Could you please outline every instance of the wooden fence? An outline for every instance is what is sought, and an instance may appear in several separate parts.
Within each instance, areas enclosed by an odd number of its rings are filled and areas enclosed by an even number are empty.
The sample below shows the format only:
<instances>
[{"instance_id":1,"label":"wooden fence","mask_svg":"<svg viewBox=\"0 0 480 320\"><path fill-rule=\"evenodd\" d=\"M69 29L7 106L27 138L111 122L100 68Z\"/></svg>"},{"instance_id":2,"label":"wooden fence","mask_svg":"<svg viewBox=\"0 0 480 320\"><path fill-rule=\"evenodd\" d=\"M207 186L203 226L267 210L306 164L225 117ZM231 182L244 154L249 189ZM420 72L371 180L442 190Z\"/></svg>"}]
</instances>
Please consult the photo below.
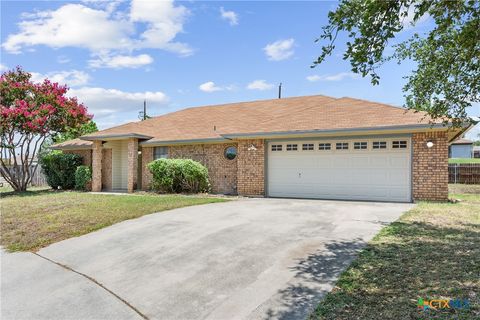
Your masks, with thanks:
<instances>
[{"instance_id":1,"label":"wooden fence","mask_svg":"<svg viewBox=\"0 0 480 320\"><path fill-rule=\"evenodd\" d=\"M34 186L43 186L47 185L46 178L39 164L31 180L31 185ZM3 185L8 185L4 178L0 176L0 183L3 183ZM31 166L30 168L30 172L33 173L34 167L35 166ZM10 170L14 170L14 166L9 166L8 169ZM18 170L17 172L19 173L22 171Z\"/></svg>"},{"instance_id":2,"label":"wooden fence","mask_svg":"<svg viewBox=\"0 0 480 320\"><path fill-rule=\"evenodd\" d=\"M449 183L475 184L480 184L480 164L449 164L448 168L449 176Z\"/></svg>"}]
</instances>

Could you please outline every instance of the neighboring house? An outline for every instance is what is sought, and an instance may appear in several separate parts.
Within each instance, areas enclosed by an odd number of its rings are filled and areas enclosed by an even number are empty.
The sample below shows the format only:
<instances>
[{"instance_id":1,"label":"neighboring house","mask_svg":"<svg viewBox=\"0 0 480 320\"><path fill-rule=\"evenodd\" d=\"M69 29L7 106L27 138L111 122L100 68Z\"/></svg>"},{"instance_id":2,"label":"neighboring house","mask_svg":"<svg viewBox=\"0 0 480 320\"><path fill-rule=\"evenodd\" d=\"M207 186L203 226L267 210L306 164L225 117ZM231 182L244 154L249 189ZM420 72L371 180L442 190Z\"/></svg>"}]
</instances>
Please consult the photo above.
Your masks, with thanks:
<instances>
[{"instance_id":1,"label":"neighboring house","mask_svg":"<svg viewBox=\"0 0 480 320\"><path fill-rule=\"evenodd\" d=\"M55 145L54 148L83 155L85 164L92 165L93 176L92 187L94 191L122 189L132 192L136 189L149 189L152 177L146 165L157 158L191 158L204 164L208 169L213 192L253 196L391 201L408 202L421 199L446 200L448 195L448 145L472 126L449 130L440 123L430 123L425 114L410 112L405 109L359 99L318 96L308 96L190 108L138 122L133 122L93 133L74 140Z\"/></svg>"},{"instance_id":2,"label":"neighboring house","mask_svg":"<svg viewBox=\"0 0 480 320\"><path fill-rule=\"evenodd\" d=\"M460 138L452 142L449 147L449 158L472 158L473 156L473 141L464 138Z\"/></svg>"},{"instance_id":3,"label":"neighboring house","mask_svg":"<svg viewBox=\"0 0 480 320\"><path fill-rule=\"evenodd\" d=\"M480 158L480 146L474 146L473 149L473 157L476 158Z\"/></svg>"}]
</instances>

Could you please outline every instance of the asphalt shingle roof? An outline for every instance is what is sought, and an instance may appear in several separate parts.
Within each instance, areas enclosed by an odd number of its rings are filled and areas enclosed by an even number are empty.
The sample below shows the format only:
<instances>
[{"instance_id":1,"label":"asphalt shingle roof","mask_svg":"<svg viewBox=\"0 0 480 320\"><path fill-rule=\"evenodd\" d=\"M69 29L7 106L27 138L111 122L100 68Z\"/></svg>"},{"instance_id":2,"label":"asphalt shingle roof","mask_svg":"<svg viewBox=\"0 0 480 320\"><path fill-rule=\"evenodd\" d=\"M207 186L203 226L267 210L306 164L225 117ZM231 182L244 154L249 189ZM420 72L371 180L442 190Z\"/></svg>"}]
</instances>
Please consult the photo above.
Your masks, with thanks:
<instances>
[{"instance_id":1,"label":"asphalt shingle roof","mask_svg":"<svg viewBox=\"0 0 480 320\"><path fill-rule=\"evenodd\" d=\"M430 124L430 119L425 113L409 111L395 106L346 97L338 98L318 95L266 100L188 108L142 121L128 123L91 134L86 138L99 138L103 136L137 134L153 137L150 141L171 141L213 139L222 137L229 134L256 133L265 133L295 131L350 129L426 124ZM84 146L86 144L75 139L73 143Z\"/></svg>"}]
</instances>

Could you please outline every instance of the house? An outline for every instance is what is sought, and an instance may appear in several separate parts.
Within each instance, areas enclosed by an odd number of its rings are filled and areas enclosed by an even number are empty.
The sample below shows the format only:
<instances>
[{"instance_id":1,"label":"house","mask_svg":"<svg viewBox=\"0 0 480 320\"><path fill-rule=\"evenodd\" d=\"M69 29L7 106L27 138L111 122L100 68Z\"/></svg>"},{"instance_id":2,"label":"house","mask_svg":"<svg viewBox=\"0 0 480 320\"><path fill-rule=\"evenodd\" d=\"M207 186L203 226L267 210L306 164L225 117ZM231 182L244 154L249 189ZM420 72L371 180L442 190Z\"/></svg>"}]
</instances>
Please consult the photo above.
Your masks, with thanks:
<instances>
[{"instance_id":1,"label":"house","mask_svg":"<svg viewBox=\"0 0 480 320\"><path fill-rule=\"evenodd\" d=\"M472 158L473 156L473 141L464 138L460 138L452 142L449 147L449 158Z\"/></svg>"},{"instance_id":2,"label":"house","mask_svg":"<svg viewBox=\"0 0 480 320\"><path fill-rule=\"evenodd\" d=\"M474 146L473 149L473 158L480 158L480 146Z\"/></svg>"},{"instance_id":3,"label":"house","mask_svg":"<svg viewBox=\"0 0 480 320\"><path fill-rule=\"evenodd\" d=\"M464 128L448 130L441 122L430 123L427 115L384 104L346 97L336 98L319 95L189 108L142 121L128 123L55 145L54 148L82 155L85 163L92 166L93 177L92 186L93 191L123 189L132 192L136 189L149 189L152 177L146 166L151 161L161 158L191 158L204 164L208 169L213 192L251 196L362 200L409 202L422 199L445 200L448 195L448 144L471 127L468 123Z\"/></svg>"}]
</instances>

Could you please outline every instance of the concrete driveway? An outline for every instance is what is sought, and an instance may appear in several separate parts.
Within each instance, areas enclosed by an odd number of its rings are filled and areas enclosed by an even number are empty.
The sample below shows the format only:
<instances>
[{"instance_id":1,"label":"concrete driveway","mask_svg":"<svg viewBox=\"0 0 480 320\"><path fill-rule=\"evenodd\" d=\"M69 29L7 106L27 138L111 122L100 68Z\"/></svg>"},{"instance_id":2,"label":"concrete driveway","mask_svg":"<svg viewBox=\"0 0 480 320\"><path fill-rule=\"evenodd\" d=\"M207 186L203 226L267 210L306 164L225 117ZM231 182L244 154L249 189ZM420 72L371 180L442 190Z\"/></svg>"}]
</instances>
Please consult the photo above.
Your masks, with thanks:
<instances>
[{"instance_id":1,"label":"concrete driveway","mask_svg":"<svg viewBox=\"0 0 480 320\"><path fill-rule=\"evenodd\" d=\"M236 201L183 208L126 221L87 235L59 242L39 251L38 255L30 253L2 254L1 286L1 319L266 319L302 319L308 314L325 293L330 290L340 272L345 269L357 253L383 226L396 219L413 205L405 204L279 199L244 199Z\"/></svg>"}]
</instances>

